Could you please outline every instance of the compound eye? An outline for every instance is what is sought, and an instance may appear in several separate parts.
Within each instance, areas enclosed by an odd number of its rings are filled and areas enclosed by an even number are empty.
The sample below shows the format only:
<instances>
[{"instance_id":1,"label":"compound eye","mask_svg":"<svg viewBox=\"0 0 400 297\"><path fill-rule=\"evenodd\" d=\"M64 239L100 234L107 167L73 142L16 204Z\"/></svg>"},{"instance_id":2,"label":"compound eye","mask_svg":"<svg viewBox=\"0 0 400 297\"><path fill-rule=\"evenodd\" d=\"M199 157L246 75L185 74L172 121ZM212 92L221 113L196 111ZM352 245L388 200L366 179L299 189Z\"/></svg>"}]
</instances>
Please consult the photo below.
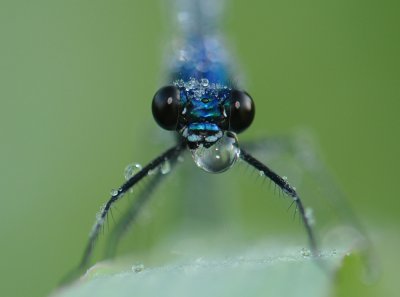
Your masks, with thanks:
<instances>
[{"instance_id":1,"label":"compound eye","mask_svg":"<svg viewBox=\"0 0 400 297\"><path fill-rule=\"evenodd\" d=\"M166 86L159 89L156 93L153 98L152 105L152 110L153 116L158 125L164 129L169 130L176 130L177 126L179 114L180 100L180 92L178 88L174 86Z\"/></svg>"},{"instance_id":2,"label":"compound eye","mask_svg":"<svg viewBox=\"0 0 400 297\"><path fill-rule=\"evenodd\" d=\"M232 90L231 94L230 107L230 114L229 123L230 125L229 130L234 132L239 133L243 131L250 126L254 118L255 114L255 108L254 103L251 97L247 92L243 91L236 90Z\"/></svg>"}]
</instances>

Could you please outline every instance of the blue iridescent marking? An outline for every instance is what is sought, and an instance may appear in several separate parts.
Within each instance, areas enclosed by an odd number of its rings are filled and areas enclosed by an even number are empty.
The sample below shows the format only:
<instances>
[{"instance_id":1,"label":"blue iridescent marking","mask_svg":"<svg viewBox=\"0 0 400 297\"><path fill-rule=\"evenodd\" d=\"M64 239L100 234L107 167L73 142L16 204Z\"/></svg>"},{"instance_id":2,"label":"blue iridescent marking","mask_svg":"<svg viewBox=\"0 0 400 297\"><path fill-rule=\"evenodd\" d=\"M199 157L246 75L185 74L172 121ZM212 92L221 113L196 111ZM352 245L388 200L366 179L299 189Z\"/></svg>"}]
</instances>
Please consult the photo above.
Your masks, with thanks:
<instances>
[{"instance_id":1,"label":"blue iridescent marking","mask_svg":"<svg viewBox=\"0 0 400 297\"><path fill-rule=\"evenodd\" d=\"M188 125L188 129L192 131L216 131L216 132L220 130L220 128L216 124L204 122L205 123L192 123Z\"/></svg>"},{"instance_id":2,"label":"blue iridescent marking","mask_svg":"<svg viewBox=\"0 0 400 297\"><path fill-rule=\"evenodd\" d=\"M221 117L221 111L219 107L220 105L220 100L217 98L202 98L199 100L193 100L191 101L192 107L189 113L189 114L194 120L205 119L207 120L212 118Z\"/></svg>"}]
</instances>

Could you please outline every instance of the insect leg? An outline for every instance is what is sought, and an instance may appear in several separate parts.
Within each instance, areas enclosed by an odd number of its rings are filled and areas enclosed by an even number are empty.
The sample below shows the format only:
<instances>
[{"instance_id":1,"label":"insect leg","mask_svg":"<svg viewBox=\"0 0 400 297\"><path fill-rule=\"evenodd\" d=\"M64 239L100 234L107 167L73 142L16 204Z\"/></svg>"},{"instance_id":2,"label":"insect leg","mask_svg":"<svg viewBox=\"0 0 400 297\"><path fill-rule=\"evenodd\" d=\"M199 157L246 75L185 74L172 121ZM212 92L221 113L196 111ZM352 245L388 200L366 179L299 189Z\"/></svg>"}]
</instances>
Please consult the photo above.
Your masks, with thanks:
<instances>
[{"instance_id":1,"label":"insect leg","mask_svg":"<svg viewBox=\"0 0 400 297\"><path fill-rule=\"evenodd\" d=\"M141 210L149 200L149 199L156 188L166 176L159 169L154 175L150 181L141 192L137 198L132 204L129 209L121 218L116 224L110 235L109 239L107 242L105 250L105 258L111 258L115 256L116 251L119 242L132 223L136 220L137 216L140 214ZM176 163L178 155L173 157L169 159L171 165L171 170Z\"/></svg>"},{"instance_id":2,"label":"insect leg","mask_svg":"<svg viewBox=\"0 0 400 297\"><path fill-rule=\"evenodd\" d=\"M81 270L87 267L89 261L93 250L94 244L98 236L102 226L113 204L123 197L125 193L150 173L148 172L158 167L167 160L176 159L180 154L186 145L183 143L179 143L179 144L169 149L159 156L152 161L146 166L122 185L119 189L115 191L111 197L106 203L98 214L96 221L89 236L89 240L87 244L82 258L79 265L79 269Z\"/></svg>"},{"instance_id":3,"label":"insect leg","mask_svg":"<svg viewBox=\"0 0 400 297\"><path fill-rule=\"evenodd\" d=\"M310 223L308 218L305 213L305 209L301 200L295 189L283 178L245 151L246 150L241 149L240 154L240 158L253 167L258 170L263 172L263 174L275 183L282 191L293 199L299 212L307 233L308 238L311 249L314 255L317 255L317 247L315 237Z\"/></svg>"}]
</instances>

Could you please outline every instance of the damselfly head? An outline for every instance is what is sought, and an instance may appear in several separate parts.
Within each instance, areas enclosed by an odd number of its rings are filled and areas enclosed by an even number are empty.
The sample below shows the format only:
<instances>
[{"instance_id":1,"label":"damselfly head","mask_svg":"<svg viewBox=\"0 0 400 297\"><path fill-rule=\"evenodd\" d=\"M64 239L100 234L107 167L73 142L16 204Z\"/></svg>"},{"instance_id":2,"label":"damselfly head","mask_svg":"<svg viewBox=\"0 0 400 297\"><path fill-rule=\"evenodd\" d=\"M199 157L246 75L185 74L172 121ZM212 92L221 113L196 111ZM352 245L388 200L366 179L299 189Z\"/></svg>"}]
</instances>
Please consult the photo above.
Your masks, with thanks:
<instances>
[{"instance_id":1,"label":"damselfly head","mask_svg":"<svg viewBox=\"0 0 400 297\"><path fill-rule=\"evenodd\" d=\"M237 139L235 133L240 133L250 126L254 118L255 110L253 100L247 92L234 89L220 84L210 83L206 78L198 79L191 79L186 82L179 80L158 90L153 99L152 107L153 115L157 123L164 129L177 131L186 141L193 154L196 164L208 171L215 172L221 172L230 167L237 158ZM211 161L217 164L214 169L206 167L207 159L217 158L221 162ZM214 156L209 155L214 151ZM223 162L221 160L231 160Z\"/></svg>"},{"instance_id":2,"label":"damselfly head","mask_svg":"<svg viewBox=\"0 0 400 297\"><path fill-rule=\"evenodd\" d=\"M154 96L152 106L153 115L157 123L163 128L167 130L178 131L189 142L191 147L202 144L204 147L208 147L217 141L222 137L224 131L228 131L239 133L248 128L254 119L255 109L254 103L251 97L247 92L235 89L222 85L213 83L209 83L207 79L190 79L188 82L176 81L173 85L165 86L158 90Z\"/></svg>"}]
</instances>

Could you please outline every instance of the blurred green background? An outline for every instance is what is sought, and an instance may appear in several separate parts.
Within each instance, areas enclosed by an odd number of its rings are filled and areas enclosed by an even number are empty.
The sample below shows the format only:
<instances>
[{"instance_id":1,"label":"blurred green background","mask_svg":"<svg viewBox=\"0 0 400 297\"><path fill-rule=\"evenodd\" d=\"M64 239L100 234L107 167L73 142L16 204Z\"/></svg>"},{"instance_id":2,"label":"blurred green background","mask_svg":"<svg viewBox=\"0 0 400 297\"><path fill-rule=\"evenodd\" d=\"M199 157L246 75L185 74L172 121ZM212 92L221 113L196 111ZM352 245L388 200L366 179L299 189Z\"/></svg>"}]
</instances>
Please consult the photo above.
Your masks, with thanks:
<instances>
[{"instance_id":1,"label":"blurred green background","mask_svg":"<svg viewBox=\"0 0 400 297\"><path fill-rule=\"evenodd\" d=\"M1 193L0 295L5 296L44 296L52 290L65 272L72 268L80 258L95 214L108 197L109 192L123 181L123 168L132 161L144 164L172 143L156 126L150 113L150 104L153 93L163 84L162 70L168 38L168 14L160 1L22 1L0 0L0 185ZM397 273L399 238L399 204L397 185L399 161L400 39L399 3L395 1L244 1L234 0L227 4L225 30L246 79L245 85L256 101L257 115L254 124L241 138L247 140L285 133L304 126L312 132L331 171L341 185L376 245L384 272L377 286L384 297L394 294L394 277ZM244 225L250 241L257 237L266 238L271 230L280 231L279 226L293 231L293 223L285 212L287 203L275 209L276 200L252 194L254 176L247 174L243 187L229 181L229 175L204 175L200 173L200 181L209 183L230 197L211 196L201 202L211 203L208 215L216 220L229 232L234 232L226 221ZM185 204L185 195L178 195L182 186L189 186L181 175L194 166L187 156L187 166L168 178L170 182L161 187L154 204L139 223L136 237L121 248L125 252L130 250L143 251L154 245L176 228L181 228L193 207ZM212 228L214 220L206 220L203 226ZM256 192L272 197L271 191Z\"/></svg>"}]
</instances>

